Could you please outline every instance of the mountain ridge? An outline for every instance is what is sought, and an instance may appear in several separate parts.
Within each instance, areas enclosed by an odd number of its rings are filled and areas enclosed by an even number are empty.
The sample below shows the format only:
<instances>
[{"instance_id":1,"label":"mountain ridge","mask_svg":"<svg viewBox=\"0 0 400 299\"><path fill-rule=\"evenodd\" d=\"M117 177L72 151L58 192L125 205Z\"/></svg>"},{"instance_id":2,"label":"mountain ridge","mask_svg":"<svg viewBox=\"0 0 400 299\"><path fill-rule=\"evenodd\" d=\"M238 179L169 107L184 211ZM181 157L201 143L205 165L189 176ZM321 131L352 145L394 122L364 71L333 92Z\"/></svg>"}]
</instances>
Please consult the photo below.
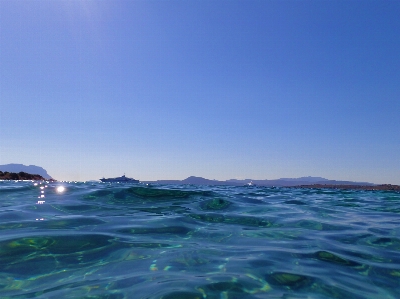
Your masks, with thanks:
<instances>
[{"instance_id":1,"label":"mountain ridge","mask_svg":"<svg viewBox=\"0 0 400 299\"><path fill-rule=\"evenodd\" d=\"M141 181L144 183L171 184L175 184L179 185L181 184L204 185L226 185L237 186L246 185L251 182L256 185L260 186L279 187L294 186L315 184L322 185L347 185L370 186L374 186L375 184L367 182L342 181L336 180L332 180L320 177L313 177L287 178L283 178L271 180L261 180L245 179L241 180L235 179L231 179L223 181L206 179L202 177L191 176L183 180L168 180L146 181Z\"/></svg>"}]
</instances>

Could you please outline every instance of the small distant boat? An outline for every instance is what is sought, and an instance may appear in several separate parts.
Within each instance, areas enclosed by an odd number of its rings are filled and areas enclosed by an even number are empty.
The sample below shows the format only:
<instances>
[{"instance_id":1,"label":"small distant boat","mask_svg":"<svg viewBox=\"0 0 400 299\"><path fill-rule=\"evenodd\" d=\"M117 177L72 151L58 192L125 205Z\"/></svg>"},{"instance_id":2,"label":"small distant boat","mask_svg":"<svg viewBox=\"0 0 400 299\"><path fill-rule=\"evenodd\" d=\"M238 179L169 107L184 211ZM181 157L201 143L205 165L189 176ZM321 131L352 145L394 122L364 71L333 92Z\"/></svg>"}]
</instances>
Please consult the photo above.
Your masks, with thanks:
<instances>
[{"instance_id":1,"label":"small distant boat","mask_svg":"<svg viewBox=\"0 0 400 299\"><path fill-rule=\"evenodd\" d=\"M245 184L245 186L256 186L256 184L254 184L251 180L250 182Z\"/></svg>"},{"instance_id":2,"label":"small distant boat","mask_svg":"<svg viewBox=\"0 0 400 299\"><path fill-rule=\"evenodd\" d=\"M130 183L139 183L139 180L133 179L134 178L129 178L124 175L120 177L110 178L103 178L99 180L102 182L113 182Z\"/></svg>"}]
</instances>

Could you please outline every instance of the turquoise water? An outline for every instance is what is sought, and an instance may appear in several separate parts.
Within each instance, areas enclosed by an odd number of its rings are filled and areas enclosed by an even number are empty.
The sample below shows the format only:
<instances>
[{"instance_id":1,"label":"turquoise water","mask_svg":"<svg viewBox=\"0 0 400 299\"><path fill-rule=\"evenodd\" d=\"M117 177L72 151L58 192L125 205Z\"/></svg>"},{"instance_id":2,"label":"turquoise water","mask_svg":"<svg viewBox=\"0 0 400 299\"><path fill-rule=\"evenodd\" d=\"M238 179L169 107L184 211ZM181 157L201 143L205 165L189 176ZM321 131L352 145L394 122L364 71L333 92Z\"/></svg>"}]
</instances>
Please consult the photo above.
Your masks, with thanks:
<instances>
[{"instance_id":1,"label":"turquoise water","mask_svg":"<svg viewBox=\"0 0 400 299\"><path fill-rule=\"evenodd\" d=\"M2 181L0 187L0 298L145 298L183 299L282 298L400 298L400 193L383 191L315 190L307 189L211 186L132 185L94 183L56 183L10 182ZM63 186L66 190L57 192L58 186Z\"/></svg>"}]
</instances>

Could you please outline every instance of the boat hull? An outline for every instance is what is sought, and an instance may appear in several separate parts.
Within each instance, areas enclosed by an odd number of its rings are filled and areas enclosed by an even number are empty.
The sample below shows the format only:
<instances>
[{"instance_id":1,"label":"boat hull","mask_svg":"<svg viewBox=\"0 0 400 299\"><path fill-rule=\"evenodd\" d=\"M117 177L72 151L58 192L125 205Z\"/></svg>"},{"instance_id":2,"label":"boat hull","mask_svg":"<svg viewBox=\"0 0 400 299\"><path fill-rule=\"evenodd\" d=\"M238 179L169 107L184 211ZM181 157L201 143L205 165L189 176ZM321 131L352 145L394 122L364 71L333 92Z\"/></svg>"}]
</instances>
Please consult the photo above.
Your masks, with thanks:
<instances>
[{"instance_id":1,"label":"boat hull","mask_svg":"<svg viewBox=\"0 0 400 299\"><path fill-rule=\"evenodd\" d=\"M139 183L139 180L133 179L134 178L130 178L123 176L122 177L110 178L103 178L99 180L102 182L107 182L114 183L112 182L119 183Z\"/></svg>"}]
</instances>

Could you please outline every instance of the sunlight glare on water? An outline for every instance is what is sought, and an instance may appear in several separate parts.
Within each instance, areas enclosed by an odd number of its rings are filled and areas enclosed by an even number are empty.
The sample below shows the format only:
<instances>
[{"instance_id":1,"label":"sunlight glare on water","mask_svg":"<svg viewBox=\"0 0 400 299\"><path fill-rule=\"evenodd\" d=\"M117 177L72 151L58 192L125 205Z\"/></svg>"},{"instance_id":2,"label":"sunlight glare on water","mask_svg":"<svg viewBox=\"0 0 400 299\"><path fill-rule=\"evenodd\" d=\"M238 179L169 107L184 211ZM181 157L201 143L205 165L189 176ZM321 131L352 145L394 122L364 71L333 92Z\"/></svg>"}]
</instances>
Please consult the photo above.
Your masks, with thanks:
<instances>
[{"instance_id":1,"label":"sunlight glare on water","mask_svg":"<svg viewBox=\"0 0 400 299\"><path fill-rule=\"evenodd\" d=\"M58 186L56 189L57 193L63 193L65 191L65 187L63 186Z\"/></svg>"}]
</instances>

